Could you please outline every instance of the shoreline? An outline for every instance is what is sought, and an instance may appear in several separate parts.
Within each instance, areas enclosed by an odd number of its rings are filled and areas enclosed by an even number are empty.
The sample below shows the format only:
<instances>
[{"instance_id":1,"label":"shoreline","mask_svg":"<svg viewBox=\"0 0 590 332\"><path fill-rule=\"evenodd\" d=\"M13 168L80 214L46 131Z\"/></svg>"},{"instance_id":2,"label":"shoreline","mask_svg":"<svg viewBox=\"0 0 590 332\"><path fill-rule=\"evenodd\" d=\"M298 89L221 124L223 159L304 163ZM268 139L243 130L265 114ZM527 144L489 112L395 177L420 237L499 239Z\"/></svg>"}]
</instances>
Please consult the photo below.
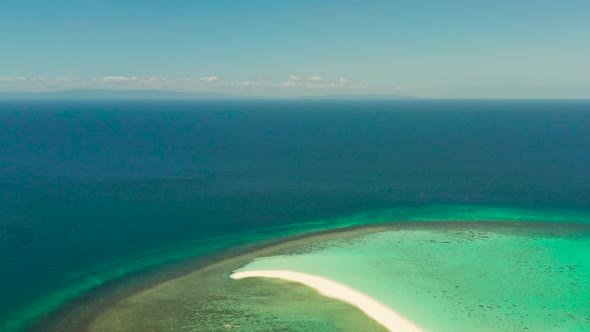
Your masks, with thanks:
<instances>
[{"instance_id":1,"label":"shoreline","mask_svg":"<svg viewBox=\"0 0 590 332\"><path fill-rule=\"evenodd\" d=\"M341 301L350 304L363 312L369 317L390 331L409 332L419 332L423 330L416 325L393 310L370 297L345 285L326 278L304 273L285 270L255 270L251 271L234 272L230 276L231 279L237 280L260 277L265 278L274 278L296 283L302 284L315 290L321 295Z\"/></svg>"}]
</instances>

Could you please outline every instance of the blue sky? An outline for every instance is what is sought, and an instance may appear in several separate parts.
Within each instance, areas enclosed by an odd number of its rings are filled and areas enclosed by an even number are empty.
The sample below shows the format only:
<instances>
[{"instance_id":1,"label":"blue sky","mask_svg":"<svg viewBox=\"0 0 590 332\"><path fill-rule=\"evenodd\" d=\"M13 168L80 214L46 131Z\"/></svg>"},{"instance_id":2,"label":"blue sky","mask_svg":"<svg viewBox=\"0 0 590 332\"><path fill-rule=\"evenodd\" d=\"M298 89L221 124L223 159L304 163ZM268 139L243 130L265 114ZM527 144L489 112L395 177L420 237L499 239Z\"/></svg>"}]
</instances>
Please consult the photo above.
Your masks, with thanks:
<instances>
[{"instance_id":1,"label":"blue sky","mask_svg":"<svg viewBox=\"0 0 590 332\"><path fill-rule=\"evenodd\" d=\"M534 98L539 97L574 98L590 98L590 1L572 0L421 1L271 0L154 1L46 0L1 0L0 8L0 91L41 91L76 88L140 89L147 88L273 96L286 96L328 94L396 94L450 98Z\"/></svg>"}]
</instances>

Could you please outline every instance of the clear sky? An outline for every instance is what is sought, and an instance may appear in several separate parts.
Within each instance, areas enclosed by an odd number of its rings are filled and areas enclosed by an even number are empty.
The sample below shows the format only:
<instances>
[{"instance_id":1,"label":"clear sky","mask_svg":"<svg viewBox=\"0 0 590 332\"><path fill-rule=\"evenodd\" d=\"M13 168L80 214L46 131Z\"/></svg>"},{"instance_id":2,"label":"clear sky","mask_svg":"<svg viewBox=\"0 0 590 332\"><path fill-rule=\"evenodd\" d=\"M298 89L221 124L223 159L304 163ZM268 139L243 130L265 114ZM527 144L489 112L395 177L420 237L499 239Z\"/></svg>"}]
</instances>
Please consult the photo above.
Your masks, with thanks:
<instances>
[{"instance_id":1,"label":"clear sky","mask_svg":"<svg viewBox=\"0 0 590 332\"><path fill-rule=\"evenodd\" d=\"M76 88L147 88L273 96L332 94L397 94L427 97L590 98L590 0L496 0L492 1L424 0L385 1L309 0L161 0L0 0L0 91L41 91Z\"/></svg>"}]
</instances>

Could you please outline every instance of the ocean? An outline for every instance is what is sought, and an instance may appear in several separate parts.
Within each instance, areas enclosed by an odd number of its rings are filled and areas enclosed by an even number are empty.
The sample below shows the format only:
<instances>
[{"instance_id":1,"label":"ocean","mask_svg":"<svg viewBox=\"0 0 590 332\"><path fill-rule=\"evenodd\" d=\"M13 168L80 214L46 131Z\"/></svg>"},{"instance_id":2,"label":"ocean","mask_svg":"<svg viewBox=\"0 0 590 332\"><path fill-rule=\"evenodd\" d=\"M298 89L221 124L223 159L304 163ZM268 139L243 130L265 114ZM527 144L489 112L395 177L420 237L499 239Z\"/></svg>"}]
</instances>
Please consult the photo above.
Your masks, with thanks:
<instances>
[{"instance_id":1,"label":"ocean","mask_svg":"<svg viewBox=\"0 0 590 332\"><path fill-rule=\"evenodd\" d=\"M368 223L393 219L529 219L590 222L590 100L403 100L345 101L303 100L145 101L0 101L0 330L20 330L83 293L134 272L176 260L189 260L222 247L300 230L312 229L321 222L324 228L349 223Z\"/></svg>"}]
</instances>

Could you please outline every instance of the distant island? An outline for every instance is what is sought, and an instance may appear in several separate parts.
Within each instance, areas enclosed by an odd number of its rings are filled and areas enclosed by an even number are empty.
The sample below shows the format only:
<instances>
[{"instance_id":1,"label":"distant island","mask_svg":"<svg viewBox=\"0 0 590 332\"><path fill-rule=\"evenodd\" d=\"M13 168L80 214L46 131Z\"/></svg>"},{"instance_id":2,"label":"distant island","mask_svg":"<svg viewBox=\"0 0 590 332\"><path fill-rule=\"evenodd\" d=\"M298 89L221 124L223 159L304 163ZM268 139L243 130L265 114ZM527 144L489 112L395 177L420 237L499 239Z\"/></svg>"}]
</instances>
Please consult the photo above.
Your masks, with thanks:
<instances>
[{"instance_id":1,"label":"distant island","mask_svg":"<svg viewBox=\"0 0 590 332\"><path fill-rule=\"evenodd\" d=\"M108 89L79 89L77 90L68 90L41 92L0 92L0 100L97 100L106 99L129 100L192 100L235 99L277 99L265 96L254 96L234 95L218 93L203 93L149 89L122 90ZM357 99L417 99L417 97L412 97L397 95L354 95L340 94L338 95L324 95L292 97L285 97L279 99L322 99L329 100L344 99L348 100Z\"/></svg>"}]
</instances>

